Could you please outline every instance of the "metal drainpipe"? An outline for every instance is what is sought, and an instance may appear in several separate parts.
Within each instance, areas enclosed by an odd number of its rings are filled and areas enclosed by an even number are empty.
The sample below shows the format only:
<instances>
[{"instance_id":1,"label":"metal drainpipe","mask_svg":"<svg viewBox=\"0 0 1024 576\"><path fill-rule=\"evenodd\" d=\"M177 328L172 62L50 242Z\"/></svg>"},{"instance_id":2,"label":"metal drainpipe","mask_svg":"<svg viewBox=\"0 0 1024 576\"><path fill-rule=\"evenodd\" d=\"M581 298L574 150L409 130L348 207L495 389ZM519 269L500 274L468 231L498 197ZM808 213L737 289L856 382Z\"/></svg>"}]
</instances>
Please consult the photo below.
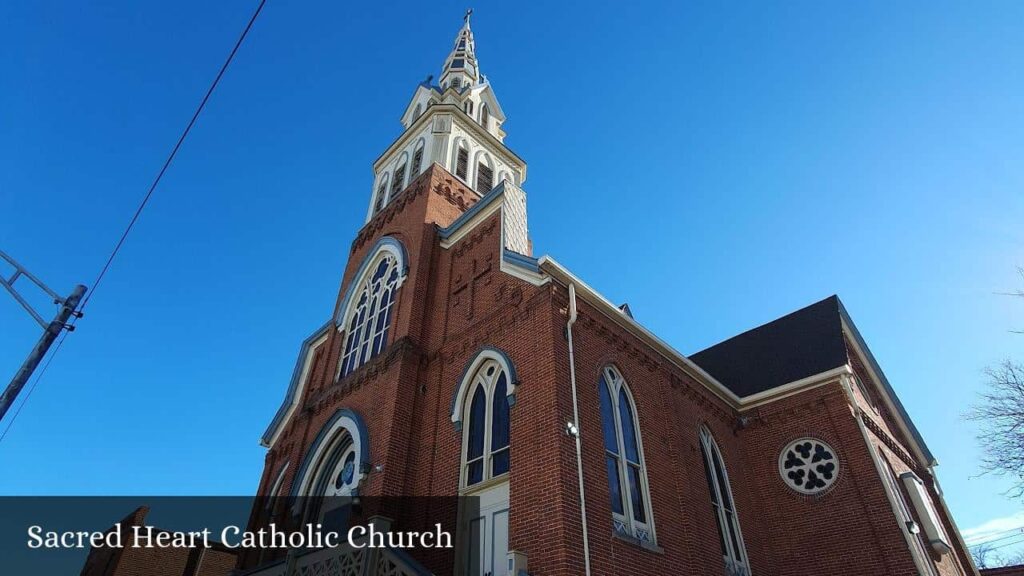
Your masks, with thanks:
<instances>
[{"instance_id":1,"label":"metal drainpipe","mask_svg":"<svg viewBox=\"0 0 1024 576\"><path fill-rule=\"evenodd\" d=\"M574 415L573 429L567 430L575 439L582 531L585 572L586 576L590 576L591 572L587 520L584 486L579 412L573 342L572 328L577 318L577 310L575 286L571 282L568 287L569 293L569 318L567 324L567 334L570 375Z\"/></svg>"}]
</instances>

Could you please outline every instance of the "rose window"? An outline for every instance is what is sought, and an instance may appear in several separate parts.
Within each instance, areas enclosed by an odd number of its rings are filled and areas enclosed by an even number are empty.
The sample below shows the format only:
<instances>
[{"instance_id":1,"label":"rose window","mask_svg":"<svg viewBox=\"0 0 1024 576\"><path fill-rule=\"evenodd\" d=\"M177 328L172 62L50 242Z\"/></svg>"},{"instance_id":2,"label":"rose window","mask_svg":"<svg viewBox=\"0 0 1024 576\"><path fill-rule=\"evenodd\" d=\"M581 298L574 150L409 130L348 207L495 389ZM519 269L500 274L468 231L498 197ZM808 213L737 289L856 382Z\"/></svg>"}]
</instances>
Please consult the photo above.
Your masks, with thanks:
<instances>
[{"instance_id":1,"label":"rose window","mask_svg":"<svg viewBox=\"0 0 1024 576\"><path fill-rule=\"evenodd\" d=\"M779 468L781 476L787 485L801 494L814 495L822 493L828 489L836 480L839 469L839 463L834 451L830 446L819 440L812 438L803 438L789 443L779 456Z\"/></svg>"}]
</instances>

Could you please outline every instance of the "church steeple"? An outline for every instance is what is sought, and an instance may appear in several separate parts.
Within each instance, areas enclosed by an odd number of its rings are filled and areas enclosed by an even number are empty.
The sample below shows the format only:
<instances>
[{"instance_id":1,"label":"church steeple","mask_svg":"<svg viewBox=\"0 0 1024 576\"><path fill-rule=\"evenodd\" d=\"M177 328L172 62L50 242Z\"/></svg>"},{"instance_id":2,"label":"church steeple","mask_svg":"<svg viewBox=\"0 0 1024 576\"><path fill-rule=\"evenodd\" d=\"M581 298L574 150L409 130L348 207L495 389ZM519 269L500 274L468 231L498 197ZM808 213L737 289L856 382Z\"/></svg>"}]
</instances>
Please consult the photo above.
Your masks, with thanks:
<instances>
[{"instance_id":1,"label":"church steeple","mask_svg":"<svg viewBox=\"0 0 1024 576\"><path fill-rule=\"evenodd\" d=\"M464 22L446 59L437 85L431 77L418 84L401 118L404 131L374 163L374 184L367 216L367 222L381 211L419 175L433 163L438 164L482 197L504 181L518 187L526 180L526 163L504 145L505 132L503 127L506 117L490 83L480 72L473 32L470 26L471 9L464 15Z\"/></svg>"},{"instance_id":2,"label":"church steeple","mask_svg":"<svg viewBox=\"0 0 1024 576\"><path fill-rule=\"evenodd\" d=\"M445 61L440 78L440 83L442 90L452 87L457 90L461 91L480 83L481 77L475 53L475 43L473 33L470 26L470 20L472 13L472 9L468 9L464 17L464 23L457 36L452 50Z\"/></svg>"}]
</instances>

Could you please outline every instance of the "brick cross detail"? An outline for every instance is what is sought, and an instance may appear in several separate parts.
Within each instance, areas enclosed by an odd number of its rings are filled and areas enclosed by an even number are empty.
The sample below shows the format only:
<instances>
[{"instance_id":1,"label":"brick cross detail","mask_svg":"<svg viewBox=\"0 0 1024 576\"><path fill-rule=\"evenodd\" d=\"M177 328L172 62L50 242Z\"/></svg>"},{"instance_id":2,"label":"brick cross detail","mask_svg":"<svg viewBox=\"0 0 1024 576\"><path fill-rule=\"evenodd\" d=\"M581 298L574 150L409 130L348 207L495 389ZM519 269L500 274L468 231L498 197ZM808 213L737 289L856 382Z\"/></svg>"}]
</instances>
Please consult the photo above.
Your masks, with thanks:
<instances>
[{"instance_id":1,"label":"brick cross detail","mask_svg":"<svg viewBox=\"0 0 1024 576\"><path fill-rule=\"evenodd\" d=\"M472 270L468 279L464 279L462 274L458 274L454 283L456 287L452 293L453 299L453 307L457 307L462 303L463 295L468 294L465 314L467 319L472 319L474 312L474 306L477 284L481 282L485 285L489 284L490 280L489 276L491 269L490 259L489 257L482 267L478 260L474 259L472 265Z\"/></svg>"}]
</instances>

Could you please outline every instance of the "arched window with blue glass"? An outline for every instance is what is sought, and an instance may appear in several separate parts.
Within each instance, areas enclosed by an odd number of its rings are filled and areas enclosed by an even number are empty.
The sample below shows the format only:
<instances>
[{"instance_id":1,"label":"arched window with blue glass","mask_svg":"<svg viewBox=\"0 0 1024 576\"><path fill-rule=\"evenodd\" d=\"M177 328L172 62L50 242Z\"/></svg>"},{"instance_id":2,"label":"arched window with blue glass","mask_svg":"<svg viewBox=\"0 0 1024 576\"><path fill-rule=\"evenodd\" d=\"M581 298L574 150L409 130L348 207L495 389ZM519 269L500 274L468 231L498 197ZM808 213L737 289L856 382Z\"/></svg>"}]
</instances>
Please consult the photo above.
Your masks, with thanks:
<instances>
[{"instance_id":1,"label":"arched window with blue glass","mask_svg":"<svg viewBox=\"0 0 1024 576\"><path fill-rule=\"evenodd\" d=\"M459 392L464 395L457 415L453 414L453 418L462 426L463 436L461 483L463 488L468 488L505 475L510 471L510 405L514 400L510 370L506 362L496 354L487 353L478 356L477 361L471 364L471 371L467 374Z\"/></svg>"},{"instance_id":2,"label":"arched window with blue glass","mask_svg":"<svg viewBox=\"0 0 1024 576\"><path fill-rule=\"evenodd\" d=\"M378 246L363 263L356 279L348 291L339 324L339 330L344 331L343 348L339 369L339 378L343 378L380 353L388 345L388 338L397 292L405 277L404 251L395 239L387 237L378 242Z\"/></svg>"},{"instance_id":3,"label":"arched window with blue glass","mask_svg":"<svg viewBox=\"0 0 1024 576\"><path fill-rule=\"evenodd\" d=\"M603 368L599 382L599 392L606 468L613 525L616 532L644 542L654 543L653 523L641 435L633 399L625 380L614 366Z\"/></svg>"}]
</instances>

